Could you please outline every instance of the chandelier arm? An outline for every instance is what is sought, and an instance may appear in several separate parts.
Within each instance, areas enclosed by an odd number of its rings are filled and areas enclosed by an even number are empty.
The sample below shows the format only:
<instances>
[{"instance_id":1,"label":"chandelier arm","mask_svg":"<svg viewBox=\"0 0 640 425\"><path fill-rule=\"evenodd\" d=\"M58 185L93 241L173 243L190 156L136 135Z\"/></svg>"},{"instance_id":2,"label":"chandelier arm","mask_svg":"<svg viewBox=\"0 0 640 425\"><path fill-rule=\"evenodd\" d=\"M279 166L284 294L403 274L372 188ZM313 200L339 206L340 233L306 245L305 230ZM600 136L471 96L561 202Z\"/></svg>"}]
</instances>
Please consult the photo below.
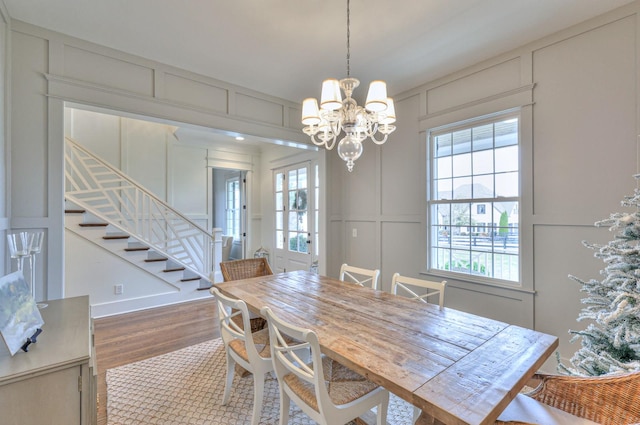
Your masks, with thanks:
<instances>
[{"instance_id":1,"label":"chandelier arm","mask_svg":"<svg viewBox=\"0 0 640 425\"><path fill-rule=\"evenodd\" d=\"M313 143L317 146L321 146L325 145L325 143L324 141L320 141L316 140L316 135L314 134L310 134L310 137Z\"/></svg>"},{"instance_id":2,"label":"chandelier arm","mask_svg":"<svg viewBox=\"0 0 640 425\"><path fill-rule=\"evenodd\" d=\"M327 141L325 144L327 150L332 150L334 147L336 143L337 138L337 134L335 132L334 134L330 145Z\"/></svg>"},{"instance_id":3,"label":"chandelier arm","mask_svg":"<svg viewBox=\"0 0 640 425\"><path fill-rule=\"evenodd\" d=\"M375 134L378 132L378 122L373 118L371 117L370 116L366 126L365 131L366 136L371 138L373 139Z\"/></svg>"},{"instance_id":4,"label":"chandelier arm","mask_svg":"<svg viewBox=\"0 0 640 425\"><path fill-rule=\"evenodd\" d=\"M330 128L333 133L334 137L334 143L337 136L338 135L342 132L342 118L334 122L330 122L329 125Z\"/></svg>"},{"instance_id":5,"label":"chandelier arm","mask_svg":"<svg viewBox=\"0 0 640 425\"><path fill-rule=\"evenodd\" d=\"M332 150L334 147L337 139L337 135L334 133L330 143L328 142L330 141L318 141L315 134L310 135L310 137L313 143L317 146L323 146L328 150Z\"/></svg>"},{"instance_id":6,"label":"chandelier arm","mask_svg":"<svg viewBox=\"0 0 640 425\"><path fill-rule=\"evenodd\" d=\"M387 140L388 136L386 133L384 136L381 140L377 140L375 137L375 133L369 136L370 140L374 142L375 144L380 145L384 144Z\"/></svg>"}]
</instances>

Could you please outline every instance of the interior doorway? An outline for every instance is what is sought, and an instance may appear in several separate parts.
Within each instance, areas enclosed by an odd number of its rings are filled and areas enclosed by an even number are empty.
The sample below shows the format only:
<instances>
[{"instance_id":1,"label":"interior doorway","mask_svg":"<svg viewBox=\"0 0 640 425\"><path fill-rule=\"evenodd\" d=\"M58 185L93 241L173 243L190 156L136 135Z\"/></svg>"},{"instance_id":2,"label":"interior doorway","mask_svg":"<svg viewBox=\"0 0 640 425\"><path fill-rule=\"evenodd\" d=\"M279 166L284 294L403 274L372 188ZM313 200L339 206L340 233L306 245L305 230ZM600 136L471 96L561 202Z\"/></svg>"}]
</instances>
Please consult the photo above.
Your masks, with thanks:
<instances>
[{"instance_id":1,"label":"interior doorway","mask_svg":"<svg viewBox=\"0 0 640 425\"><path fill-rule=\"evenodd\" d=\"M213 168L212 173L212 196L213 228L222 228L222 254L221 261L226 261L246 258L247 218L248 202L246 186L246 171L229 169Z\"/></svg>"}]
</instances>

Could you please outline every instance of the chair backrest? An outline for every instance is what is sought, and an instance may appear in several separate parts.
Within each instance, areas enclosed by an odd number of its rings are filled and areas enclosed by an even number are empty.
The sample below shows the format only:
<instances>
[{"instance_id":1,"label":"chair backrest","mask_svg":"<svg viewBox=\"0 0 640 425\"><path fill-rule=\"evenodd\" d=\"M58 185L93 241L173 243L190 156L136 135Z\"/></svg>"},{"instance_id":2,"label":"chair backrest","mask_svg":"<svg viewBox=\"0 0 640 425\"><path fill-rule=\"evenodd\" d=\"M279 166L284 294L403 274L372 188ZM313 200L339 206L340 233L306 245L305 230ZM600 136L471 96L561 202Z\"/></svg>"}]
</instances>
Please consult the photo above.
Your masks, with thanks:
<instances>
[{"instance_id":1,"label":"chair backrest","mask_svg":"<svg viewBox=\"0 0 640 425\"><path fill-rule=\"evenodd\" d=\"M238 339L244 342L249 362L255 364L261 359L250 332L247 334L243 329L251 329L249 317L249 312L245 301L230 298L223 295L215 286L210 289L210 293L214 296L217 303L219 328L220 334L223 341L226 347L233 339ZM242 322L242 326L238 325Z\"/></svg>"},{"instance_id":2,"label":"chair backrest","mask_svg":"<svg viewBox=\"0 0 640 425\"><path fill-rule=\"evenodd\" d=\"M547 419L544 424L593 423L609 425L614 424L640 424L640 371L626 373L615 373L596 376L555 375L536 373L533 378L539 382L536 388L525 394L519 394L507 407L500 416L495 424L532 423L536 418L539 422L541 410L549 418L548 409L558 409L583 419L572 422L564 418L556 422Z\"/></svg>"},{"instance_id":3,"label":"chair backrest","mask_svg":"<svg viewBox=\"0 0 640 425\"><path fill-rule=\"evenodd\" d=\"M273 273L265 257L261 257L259 258L253 258L229 261L224 261L220 263L220 267L224 282L230 281L268 275L272 275Z\"/></svg>"},{"instance_id":4,"label":"chair backrest","mask_svg":"<svg viewBox=\"0 0 640 425\"><path fill-rule=\"evenodd\" d=\"M278 381L282 385L287 382L285 375L293 374L301 380L314 386L316 399L318 403L318 412L324 416L323 412L334 407L325 384L322 357L317 335L311 330L298 327L287 323L275 315L270 308L264 307L261 311L262 315L266 317L269 327L271 349L274 368ZM300 352L310 356L311 362L306 362L300 356Z\"/></svg>"},{"instance_id":5,"label":"chair backrest","mask_svg":"<svg viewBox=\"0 0 640 425\"><path fill-rule=\"evenodd\" d=\"M349 282L357 284L361 286L368 286L374 289L378 289L378 282L380 271L377 269L372 270L351 266L345 263L341 265L339 280L346 282Z\"/></svg>"},{"instance_id":6,"label":"chair backrest","mask_svg":"<svg viewBox=\"0 0 640 425\"><path fill-rule=\"evenodd\" d=\"M424 280L410 277L402 276L398 273L395 273L392 278L391 293L398 295L399 290L403 294L413 299L417 299L426 303L428 297L439 295L439 299L438 303L441 310L444 308L444 296L446 284L446 281L437 282ZM419 287L421 293L416 293Z\"/></svg>"},{"instance_id":7,"label":"chair backrest","mask_svg":"<svg viewBox=\"0 0 640 425\"><path fill-rule=\"evenodd\" d=\"M221 257L222 261L229 261L232 246L233 242L233 236L224 236L223 234L222 239L222 252Z\"/></svg>"}]
</instances>

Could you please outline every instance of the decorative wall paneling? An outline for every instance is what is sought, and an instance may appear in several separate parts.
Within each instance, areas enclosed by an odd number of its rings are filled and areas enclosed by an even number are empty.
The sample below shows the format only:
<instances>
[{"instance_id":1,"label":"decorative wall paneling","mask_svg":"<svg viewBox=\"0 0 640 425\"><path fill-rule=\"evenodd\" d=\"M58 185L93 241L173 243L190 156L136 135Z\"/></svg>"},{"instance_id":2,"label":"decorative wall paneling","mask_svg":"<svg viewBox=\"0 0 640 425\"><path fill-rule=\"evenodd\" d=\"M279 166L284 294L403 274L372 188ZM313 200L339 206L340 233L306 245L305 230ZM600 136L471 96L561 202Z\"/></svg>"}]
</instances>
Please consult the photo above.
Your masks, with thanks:
<instances>
[{"instance_id":1,"label":"decorative wall paneling","mask_svg":"<svg viewBox=\"0 0 640 425\"><path fill-rule=\"evenodd\" d=\"M158 120L185 123L306 145L309 139L297 128L298 121L290 120L301 112L298 104L158 63L17 21L12 21L8 38L11 42L10 72L13 97L6 96L12 110L11 143L5 163L15 165L8 169L10 190L3 198L11 201L10 226L7 219L0 219L0 224L6 223L3 229L29 229L44 228L47 233L42 263L43 273L39 274L37 291L38 297L51 299L64 297L63 215L62 154L64 102L108 110L121 111L125 114L153 117ZM194 205L172 192L170 169L150 171L146 170L133 177L144 180L165 199L169 196L178 196L177 201L188 204L198 222L205 224L209 217L202 204ZM127 167L132 155L139 158L145 155L167 155L167 151L158 152L135 144L125 144L121 152L111 151L107 160L117 162L127 171L136 174L135 167ZM201 159L203 167L188 178L205 178L206 165L215 166L204 150ZM243 163L246 169L255 162L245 156L235 156L236 163ZM184 160L188 153L179 149L175 153ZM95 146L99 149L100 141L96 139Z\"/></svg>"},{"instance_id":2,"label":"decorative wall paneling","mask_svg":"<svg viewBox=\"0 0 640 425\"><path fill-rule=\"evenodd\" d=\"M640 125L638 102L640 82L637 66L640 4L635 2L617 10L396 96L398 129L382 147L367 143L353 173L348 174L342 161L332 152L327 155L327 273L336 277L340 263L356 260L381 267L383 288L395 271L419 277L426 267L426 211L419 205L426 200L426 135L431 127L515 106L524 106L522 157L522 286L517 288L481 285L469 280L450 280L446 305L561 336L561 356L569 358L575 348L567 345L567 329L575 328L580 296L568 273L597 278L602 265L579 241L611 236L605 229L593 230L592 223L619 208L619 200L634 189L632 175L638 172L637 132ZM12 228L46 227L49 233L62 225L61 213L51 198L62 194L59 153L62 140L62 100L70 101L149 116L307 144L306 136L297 129L298 105L17 22L11 22L11 157L10 192ZM62 294L62 264L52 252L62 247L62 236L49 237L47 294ZM64 71L76 63L64 55L72 46L74 55L87 55L84 51L107 58L84 64L71 76ZM104 59L115 74L100 80L96 71ZM132 87L124 74L126 69L136 73L137 86ZM361 227L374 233L367 236L368 244L360 243ZM254 190L265 190L263 178ZM267 223L266 213L254 215ZM352 238L354 225L359 230L358 237ZM269 234L266 224L261 234ZM565 310L559 312L560 299Z\"/></svg>"},{"instance_id":3,"label":"decorative wall paneling","mask_svg":"<svg viewBox=\"0 0 640 425\"><path fill-rule=\"evenodd\" d=\"M638 172L640 164L637 137L640 121L638 104L640 81L638 69L639 3L635 2L616 10L471 67L395 96L398 119L397 130L381 148L367 144L352 174L347 175L338 157L330 156L329 193L339 197L330 215L329 245L345 247L330 254L329 273L336 277L340 263L360 260L382 269L382 288L388 288L393 273L440 278L426 273L426 142L429 130L443 125L513 108L521 108L521 245L522 276L520 285L503 287L448 277L446 305L557 335L561 338L560 352L563 358L569 358L577 348L569 343L568 329L579 329L585 325L576 321L581 306L579 285L566 277L571 273L586 278L599 278L598 270L604 266L581 244L581 240L604 241L613 236L604 229L594 229L593 223L620 209L619 201L636 187L632 175ZM356 254L351 230L362 222L376 223L366 228L376 231L378 236L367 236L374 245L361 244ZM379 187L382 193L366 199L361 194ZM555 359L544 366L552 372L555 368Z\"/></svg>"},{"instance_id":4,"label":"decorative wall paneling","mask_svg":"<svg viewBox=\"0 0 640 425\"><path fill-rule=\"evenodd\" d=\"M10 83L10 71L11 26L9 16L4 2L0 2L0 100L0 144L0 163L5 165L0 173L0 237L2 241L6 240L7 230L11 228L9 219L10 215L11 201L8 196L9 186L11 181L10 146L10 110L9 106L11 97ZM0 262L0 275L6 274L11 269L6 260ZM6 259L8 257L6 245L3 243L0 247L0 258Z\"/></svg>"}]
</instances>

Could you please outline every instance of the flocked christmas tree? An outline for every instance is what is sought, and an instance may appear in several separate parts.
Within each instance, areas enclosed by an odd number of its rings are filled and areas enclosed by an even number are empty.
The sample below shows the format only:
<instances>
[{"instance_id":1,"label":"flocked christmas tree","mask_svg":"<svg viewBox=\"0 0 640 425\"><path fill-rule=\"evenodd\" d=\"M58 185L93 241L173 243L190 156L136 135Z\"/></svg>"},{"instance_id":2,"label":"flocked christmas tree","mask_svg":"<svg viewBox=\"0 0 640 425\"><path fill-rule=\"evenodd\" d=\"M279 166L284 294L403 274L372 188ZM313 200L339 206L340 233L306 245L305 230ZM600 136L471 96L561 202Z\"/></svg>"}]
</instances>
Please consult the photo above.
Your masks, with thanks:
<instances>
[{"instance_id":1,"label":"flocked christmas tree","mask_svg":"<svg viewBox=\"0 0 640 425\"><path fill-rule=\"evenodd\" d=\"M604 245L582 242L586 247L596 250L595 257L602 259L606 265L600 274L605 277L600 281L593 279L585 281L572 275L568 276L582 284L581 290L589 295L582 299L584 306L577 321L588 320L592 321L584 331L570 331L574 336L572 341L581 339L581 347L570 360L573 368L560 364L559 369L568 374L592 376L629 371L640 370L640 190L636 189L633 196L626 196L622 202L622 206L634 208L632 212L611 214L610 218L594 224L599 227L609 227L609 231L616 232L614 239ZM636 180L640 179L640 175L635 175Z\"/></svg>"}]
</instances>

